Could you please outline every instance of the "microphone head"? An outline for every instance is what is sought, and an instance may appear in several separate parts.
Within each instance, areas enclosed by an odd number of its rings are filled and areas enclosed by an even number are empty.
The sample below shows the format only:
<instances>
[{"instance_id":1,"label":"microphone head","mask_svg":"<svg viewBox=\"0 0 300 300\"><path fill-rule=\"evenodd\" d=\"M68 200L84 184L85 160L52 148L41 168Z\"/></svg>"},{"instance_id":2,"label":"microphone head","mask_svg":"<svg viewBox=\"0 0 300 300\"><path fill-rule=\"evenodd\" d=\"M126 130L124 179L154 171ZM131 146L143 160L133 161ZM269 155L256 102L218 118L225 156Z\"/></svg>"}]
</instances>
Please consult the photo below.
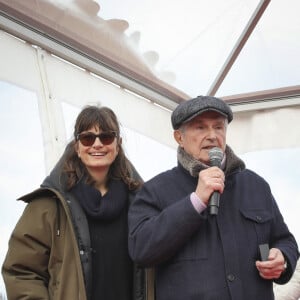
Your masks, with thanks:
<instances>
[{"instance_id":1,"label":"microphone head","mask_svg":"<svg viewBox=\"0 0 300 300\"><path fill-rule=\"evenodd\" d=\"M216 166L220 168L223 157L223 152L220 148L216 147L215 147L209 150L210 165L212 166Z\"/></svg>"}]
</instances>

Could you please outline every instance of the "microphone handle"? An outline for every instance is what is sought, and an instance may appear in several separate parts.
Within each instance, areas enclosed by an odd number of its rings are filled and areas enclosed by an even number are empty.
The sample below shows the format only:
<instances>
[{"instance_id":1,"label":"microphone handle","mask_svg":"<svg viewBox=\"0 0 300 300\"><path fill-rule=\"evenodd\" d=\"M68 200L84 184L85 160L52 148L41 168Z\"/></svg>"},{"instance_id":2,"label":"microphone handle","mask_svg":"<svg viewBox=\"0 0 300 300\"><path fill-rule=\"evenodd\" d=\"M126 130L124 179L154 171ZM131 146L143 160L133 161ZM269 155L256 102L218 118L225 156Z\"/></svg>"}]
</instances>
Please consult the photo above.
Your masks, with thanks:
<instances>
[{"instance_id":1,"label":"microphone handle","mask_svg":"<svg viewBox=\"0 0 300 300\"><path fill-rule=\"evenodd\" d=\"M210 215L217 215L218 213L219 206L220 194L219 192L213 192L213 194L211 196L209 203L209 211Z\"/></svg>"}]
</instances>

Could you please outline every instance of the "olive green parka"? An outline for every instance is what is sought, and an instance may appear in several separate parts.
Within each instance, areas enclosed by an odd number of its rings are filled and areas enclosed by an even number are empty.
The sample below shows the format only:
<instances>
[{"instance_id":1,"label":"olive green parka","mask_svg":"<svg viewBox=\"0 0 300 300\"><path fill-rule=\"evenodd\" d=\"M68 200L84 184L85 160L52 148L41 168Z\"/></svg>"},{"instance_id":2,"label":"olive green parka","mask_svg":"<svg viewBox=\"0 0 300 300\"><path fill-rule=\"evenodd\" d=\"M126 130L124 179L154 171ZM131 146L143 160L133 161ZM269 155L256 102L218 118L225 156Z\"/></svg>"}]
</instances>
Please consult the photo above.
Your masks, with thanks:
<instances>
[{"instance_id":1,"label":"olive green parka","mask_svg":"<svg viewBox=\"0 0 300 300\"><path fill-rule=\"evenodd\" d=\"M89 296L91 287L91 251L88 224L84 213L76 198L70 193L64 190L60 181L60 165L59 163L45 180L40 188L18 199L28 203L25 208L23 213L13 231L9 243L9 248L2 269L2 273L6 288L7 296L9 300L17 299L22 300L28 299L79 300L90 300ZM133 300L151 300L153 296L153 290L149 290L149 298L146 292L152 284L147 284L147 279L146 271L134 265L134 293ZM133 201L134 193L129 193L129 203Z\"/></svg>"}]
</instances>

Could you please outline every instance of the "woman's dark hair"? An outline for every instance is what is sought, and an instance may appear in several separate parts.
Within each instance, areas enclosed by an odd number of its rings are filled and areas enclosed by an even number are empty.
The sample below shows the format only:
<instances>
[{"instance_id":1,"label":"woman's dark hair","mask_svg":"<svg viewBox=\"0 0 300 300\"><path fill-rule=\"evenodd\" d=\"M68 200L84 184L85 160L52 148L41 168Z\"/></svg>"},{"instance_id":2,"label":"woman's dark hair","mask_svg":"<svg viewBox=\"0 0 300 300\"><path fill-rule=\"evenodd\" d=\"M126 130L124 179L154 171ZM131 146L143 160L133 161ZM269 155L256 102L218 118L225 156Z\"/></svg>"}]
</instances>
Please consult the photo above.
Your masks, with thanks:
<instances>
[{"instance_id":1,"label":"woman's dark hair","mask_svg":"<svg viewBox=\"0 0 300 300\"><path fill-rule=\"evenodd\" d=\"M141 180L138 175L133 178L133 173L136 172L134 168L125 155L121 142L120 135L120 129L118 120L114 112L109 107L85 106L78 116L74 128L74 138L67 148L66 150L63 168L63 172L66 174L67 188L69 191L81 178L85 177L88 184L93 184L94 181L88 172L85 166L81 161L76 152L76 138L79 133L86 131L94 127L98 127L103 131L115 131L117 134L117 140L119 149L118 154L111 166L108 175L108 180L113 179L119 179L123 180L130 190L136 190L141 184Z\"/></svg>"}]
</instances>

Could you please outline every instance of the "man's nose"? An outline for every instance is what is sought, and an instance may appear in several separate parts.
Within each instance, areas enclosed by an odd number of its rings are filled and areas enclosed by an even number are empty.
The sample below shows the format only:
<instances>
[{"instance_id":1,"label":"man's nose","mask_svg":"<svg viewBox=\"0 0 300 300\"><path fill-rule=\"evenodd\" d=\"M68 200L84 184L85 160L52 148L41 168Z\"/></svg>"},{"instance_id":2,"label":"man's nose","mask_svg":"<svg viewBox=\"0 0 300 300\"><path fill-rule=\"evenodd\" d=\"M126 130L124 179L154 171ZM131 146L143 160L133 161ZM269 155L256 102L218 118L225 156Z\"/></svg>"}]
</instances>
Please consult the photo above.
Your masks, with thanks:
<instances>
[{"instance_id":1,"label":"man's nose","mask_svg":"<svg viewBox=\"0 0 300 300\"><path fill-rule=\"evenodd\" d=\"M212 128L208 129L208 131L207 136L211 139L215 139L216 137L216 131Z\"/></svg>"}]
</instances>

